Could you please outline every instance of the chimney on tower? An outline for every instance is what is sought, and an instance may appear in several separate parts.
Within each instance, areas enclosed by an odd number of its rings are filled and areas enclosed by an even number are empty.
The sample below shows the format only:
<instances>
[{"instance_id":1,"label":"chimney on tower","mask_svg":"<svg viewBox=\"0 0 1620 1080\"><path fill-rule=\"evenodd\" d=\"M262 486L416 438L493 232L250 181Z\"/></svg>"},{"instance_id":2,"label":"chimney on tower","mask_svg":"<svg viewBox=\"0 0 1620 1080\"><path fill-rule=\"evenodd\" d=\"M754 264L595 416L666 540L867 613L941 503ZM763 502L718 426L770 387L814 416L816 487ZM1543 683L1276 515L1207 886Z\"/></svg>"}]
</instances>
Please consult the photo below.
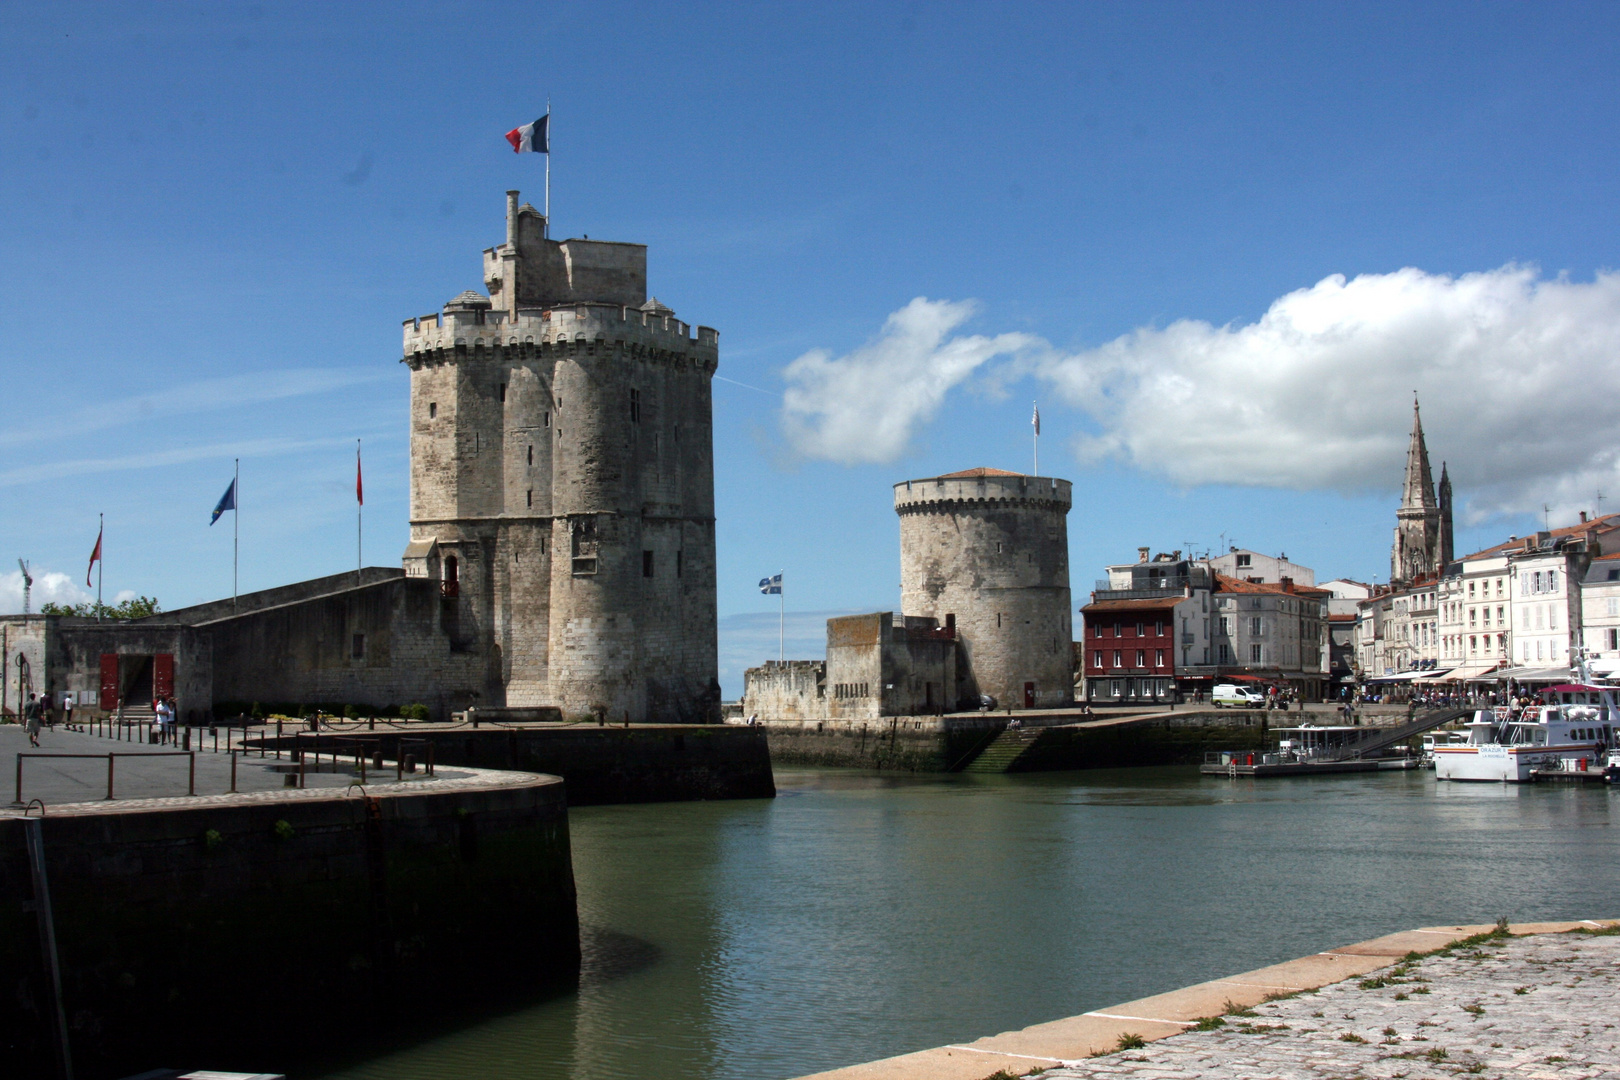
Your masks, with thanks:
<instances>
[{"instance_id":1,"label":"chimney on tower","mask_svg":"<svg viewBox=\"0 0 1620 1080\"><path fill-rule=\"evenodd\" d=\"M506 245L515 246L517 235L517 224L520 190L509 190L506 192L507 200L506 227Z\"/></svg>"}]
</instances>

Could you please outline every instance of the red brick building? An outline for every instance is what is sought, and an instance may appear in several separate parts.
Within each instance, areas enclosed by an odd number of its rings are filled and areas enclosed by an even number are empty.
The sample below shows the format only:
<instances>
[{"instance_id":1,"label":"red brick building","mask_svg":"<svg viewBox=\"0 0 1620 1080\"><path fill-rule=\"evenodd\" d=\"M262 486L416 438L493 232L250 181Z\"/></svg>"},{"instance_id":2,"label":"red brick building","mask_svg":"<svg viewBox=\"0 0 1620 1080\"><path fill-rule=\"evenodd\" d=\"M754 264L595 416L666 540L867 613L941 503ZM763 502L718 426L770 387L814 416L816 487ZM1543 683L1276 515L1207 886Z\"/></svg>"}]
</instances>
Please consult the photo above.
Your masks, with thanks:
<instances>
[{"instance_id":1,"label":"red brick building","mask_svg":"<svg viewBox=\"0 0 1620 1080\"><path fill-rule=\"evenodd\" d=\"M1143 599L1115 599L1095 601L1083 607L1083 670L1092 700L1175 701L1176 688L1175 607L1188 598L1179 592L1167 596Z\"/></svg>"}]
</instances>

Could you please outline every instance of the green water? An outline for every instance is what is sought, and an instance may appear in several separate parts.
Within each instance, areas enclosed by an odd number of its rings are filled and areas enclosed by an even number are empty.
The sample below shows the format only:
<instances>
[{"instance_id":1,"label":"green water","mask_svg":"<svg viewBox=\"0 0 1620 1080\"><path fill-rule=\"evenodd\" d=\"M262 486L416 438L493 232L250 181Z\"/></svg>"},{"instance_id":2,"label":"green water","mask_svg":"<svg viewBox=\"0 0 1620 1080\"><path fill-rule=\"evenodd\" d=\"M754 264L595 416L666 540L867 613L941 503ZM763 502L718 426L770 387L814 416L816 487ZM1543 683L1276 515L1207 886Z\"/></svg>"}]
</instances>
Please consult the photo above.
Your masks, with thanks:
<instances>
[{"instance_id":1,"label":"green water","mask_svg":"<svg viewBox=\"0 0 1620 1080\"><path fill-rule=\"evenodd\" d=\"M1438 784L1428 772L1257 781L1202 778L1183 768L1010 777L900 777L847 772L778 771L778 800L591 808L572 811L574 856L585 935L585 968L578 993L372 1055L364 1063L325 1073L327 1080L644 1080L773 1080L979 1036L1085 1011L1400 929L1449 922L1620 916L1620 796L1600 787Z\"/></svg>"}]
</instances>

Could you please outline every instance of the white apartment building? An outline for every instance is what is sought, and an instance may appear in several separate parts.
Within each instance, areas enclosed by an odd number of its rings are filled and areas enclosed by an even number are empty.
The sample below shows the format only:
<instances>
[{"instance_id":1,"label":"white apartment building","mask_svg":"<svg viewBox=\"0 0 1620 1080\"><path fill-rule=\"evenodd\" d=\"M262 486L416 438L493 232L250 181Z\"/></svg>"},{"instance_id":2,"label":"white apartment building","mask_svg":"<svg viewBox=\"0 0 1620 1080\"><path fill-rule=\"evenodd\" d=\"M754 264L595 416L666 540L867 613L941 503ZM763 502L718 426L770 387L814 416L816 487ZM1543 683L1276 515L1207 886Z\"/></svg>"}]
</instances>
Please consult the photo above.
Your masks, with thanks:
<instances>
[{"instance_id":1,"label":"white apartment building","mask_svg":"<svg viewBox=\"0 0 1620 1080\"><path fill-rule=\"evenodd\" d=\"M1511 659L1512 626L1511 617L1512 578L1505 544L1467 557L1453 565L1459 572L1442 579L1440 591L1442 648L1442 658L1465 678L1483 672Z\"/></svg>"},{"instance_id":2,"label":"white apartment building","mask_svg":"<svg viewBox=\"0 0 1620 1080\"><path fill-rule=\"evenodd\" d=\"M1509 553L1511 640L1512 658L1521 666L1568 666L1573 648L1578 645L1582 619L1582 592L1580 584L1586 570L1585 542L1578 539L1539 539L1544 533L1526 540L1526 550Z\"/></svg>"},{"instance_id":3,"label":"white apartment building","mask_svg":"<svg viewBox=\"0 0 1620 1080\"><path fill-rule=\"evenodd\" d=\"M1225 554L1208 560L1208 564L1218 573L1243 581L1254 583L1281 584L1289 580L1299 586L1315 588L1315 573L1311 568L1288 561L1285 554L1272 556L1234 547Z\"/></svg>"},{"instance_id":4,"label":"white apartment building","mask_svg":"<svg viewBox=\"0 0 1620 1080\"><path fill-rule=\"evenodd\" d=\"M1582 625L1582 642L1595 660L1603 662L1599 666L1609 672L1620 666L1620 552L1594 557L1581 585Z\"/></svg>"}]
</instances>

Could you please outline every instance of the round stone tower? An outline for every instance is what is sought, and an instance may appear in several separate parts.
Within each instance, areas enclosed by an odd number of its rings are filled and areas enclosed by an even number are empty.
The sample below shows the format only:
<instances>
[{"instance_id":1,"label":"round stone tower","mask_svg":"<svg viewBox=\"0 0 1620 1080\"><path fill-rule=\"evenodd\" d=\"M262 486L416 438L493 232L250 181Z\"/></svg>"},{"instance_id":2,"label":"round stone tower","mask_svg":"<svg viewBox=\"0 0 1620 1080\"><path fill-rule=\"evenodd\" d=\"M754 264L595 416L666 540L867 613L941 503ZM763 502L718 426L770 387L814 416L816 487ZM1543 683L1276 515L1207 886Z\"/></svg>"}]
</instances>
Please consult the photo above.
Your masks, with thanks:
<instances>
[{"instance_id":1,"label":"round stone tower","mask_svg":"<svg viewBox=\"0 0 1620 1080\"><path fill-rule=\"evenodd\" d=\"M902 611L908 615L933 616L941 625L954 622L958 641L958 707L972 707L981 693L993 696L999 707L1056 707L1072 704L1072 637L1066 520L1072 501L1070 481L980 468L895 485L895 507L901 522Z\"/></svg>"}]
</instances>

